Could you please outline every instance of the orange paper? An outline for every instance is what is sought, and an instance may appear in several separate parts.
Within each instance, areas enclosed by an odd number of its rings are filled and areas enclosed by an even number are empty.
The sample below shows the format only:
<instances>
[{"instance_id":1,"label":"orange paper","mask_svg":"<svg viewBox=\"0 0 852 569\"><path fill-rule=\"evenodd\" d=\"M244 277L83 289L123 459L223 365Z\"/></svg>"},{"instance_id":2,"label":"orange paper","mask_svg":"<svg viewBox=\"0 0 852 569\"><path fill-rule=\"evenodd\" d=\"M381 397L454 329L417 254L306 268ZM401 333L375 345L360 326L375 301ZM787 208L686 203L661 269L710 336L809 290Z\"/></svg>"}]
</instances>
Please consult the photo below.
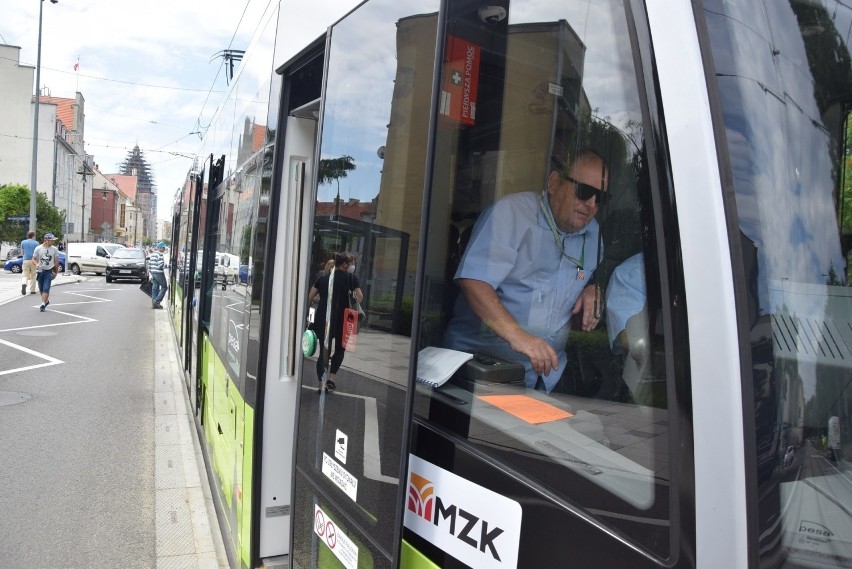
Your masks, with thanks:
<instances>
[{"instance_id":1,"label":"orange paper","mask_svg":"<svg viewBox=\"0 0 852 569\"><path fill-rule=\"evenodd\" d=\"M531 424L538 424L555 421L572 417L573 415L545 402L523 395L492 395L490 396L479 396L478 398L522 420Z\"/></svg>"}]
</instances>

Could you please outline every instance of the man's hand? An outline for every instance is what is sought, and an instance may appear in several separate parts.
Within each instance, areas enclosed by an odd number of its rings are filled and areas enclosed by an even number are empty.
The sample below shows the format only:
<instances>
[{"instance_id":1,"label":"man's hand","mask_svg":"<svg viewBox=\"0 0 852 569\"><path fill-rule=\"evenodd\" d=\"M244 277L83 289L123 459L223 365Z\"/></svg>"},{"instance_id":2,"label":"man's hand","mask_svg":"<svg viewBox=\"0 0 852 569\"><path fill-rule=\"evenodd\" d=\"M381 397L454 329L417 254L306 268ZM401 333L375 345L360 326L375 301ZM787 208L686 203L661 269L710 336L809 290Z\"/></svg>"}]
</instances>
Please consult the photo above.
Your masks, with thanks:
<instances>
[{"instance_id":1,"label":"man's hand","mask_svg":"<svg viewBox=\"0 0 852 569\"><path fill-rule=\"evenodd\" d=\"M558 365L558 357L554 350L545 340L524 331L519 328L515 333L511 334L512 339L508 340L512 349L528 357L536 373L541 376L547 376L553 370L557 369Z\"/></svg>"},{"instance_id":2,"label":"man's hand","mask_svg":"<svg viewBox=\"0 0 852 569\"><path fill-rule=\"evenodd\" d=\"M582 312L582 329L585 331L591 331L596 327L601 317L603 309L603 296L599 287L595 284L589 284L582 292L575 303L574 307L572 311L572 316Z\"/></svg>"},{"instance_id":3,"label":"man's hand","mask_svg":"<svg viewBox=\"0 0 852 569\"><path fill-rule=\"evenodd\" d=\"M525 331L505 308L500 301L494 289L488 283L472 279L458 279L458 283L467 300L469 305L476 315L492 330L501 338L507 342L513 350L528 357L536 373L543 376L547 375L558 367L558 357L553 348L544 340Z\"/></svg>"}]
</instances>

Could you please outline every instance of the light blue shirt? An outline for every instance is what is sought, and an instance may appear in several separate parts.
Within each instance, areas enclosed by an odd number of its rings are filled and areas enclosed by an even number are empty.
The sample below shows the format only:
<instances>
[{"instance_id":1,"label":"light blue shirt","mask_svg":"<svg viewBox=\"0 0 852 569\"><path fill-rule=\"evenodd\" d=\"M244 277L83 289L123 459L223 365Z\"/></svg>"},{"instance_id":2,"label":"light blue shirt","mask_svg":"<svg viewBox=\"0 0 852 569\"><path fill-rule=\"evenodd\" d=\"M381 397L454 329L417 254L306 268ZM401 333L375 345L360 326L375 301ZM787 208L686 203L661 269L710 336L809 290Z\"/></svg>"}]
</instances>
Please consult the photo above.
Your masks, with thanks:
<instances>
[{"instance_id":1,"label":"light blue shirt","mask_svg":"<svg viewBox=\"0 0 852 569\"><path fill-rule=\"evenodd\" d=\"M38 241L34 239L26 239L21 242L20 246L22 250L23 254L23 261L31 260L36 247L40 245Z\"/></svg>"},{"instance_id":2,"label":"light blue shirt","mask_svg":"<svg viewBox=\"0 0 852 569\"><path fill-rule=\"evenodd\" d=\"M530 191L506 196L484 211L475 224L470 241L454 278L482 280L493 287L503 305L525 331L547 341L559 356L559 367L542 378L549 392L560 379L567 364L566 347L573 306L582 291L589 283L598 262L599 228L595 220L579 231L571 233L556 232L566 251L563 255L541 208L539 195ZM458 299L445 336L445 346L455 349L483 353L523 364L525 368L525 382L528 387L535 387L538 376L527 357L514 351L475 315L461 293ZM582 272L566 255L583 262Z\"/></svg>"},{"instance_id":3,"label":"light blue shirt","mask_svg":"<svg viewBox=\"0 0 852 569\"><path fill-rule=\"evenodd\" d=\"M637 314L645 307L647 296L645 278L644 257L641 252L630 257L617 266L611 275L606 294L606 316L608 335L611 348L615 351L620 352L621 348L613 343L620 332L624 330L628 319Z\"/></svg>"}]
</instances>

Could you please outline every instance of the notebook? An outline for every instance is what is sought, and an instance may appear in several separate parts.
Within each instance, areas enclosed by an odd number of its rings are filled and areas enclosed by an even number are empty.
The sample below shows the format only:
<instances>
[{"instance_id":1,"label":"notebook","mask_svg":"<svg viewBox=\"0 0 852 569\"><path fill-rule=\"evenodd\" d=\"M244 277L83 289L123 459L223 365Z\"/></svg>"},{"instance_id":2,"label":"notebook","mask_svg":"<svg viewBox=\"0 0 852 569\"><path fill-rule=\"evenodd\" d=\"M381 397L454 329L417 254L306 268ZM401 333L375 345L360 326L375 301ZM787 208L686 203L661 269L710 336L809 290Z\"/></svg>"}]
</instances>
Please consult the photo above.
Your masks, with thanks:
<instances>
[{"instance_id":1,"label":"notebook","mask_svg":"<svg viewBox=\"0 0 852 569\"><path fill-rule=\"evenodd\" d=\"M473 358L473 354L450 349L435 347L426 347L419 352L417 362L417 371L416 380L420 383L436 388L441 386L449 380L452 376L464 363Z\"/></svg>"}]
</instances>

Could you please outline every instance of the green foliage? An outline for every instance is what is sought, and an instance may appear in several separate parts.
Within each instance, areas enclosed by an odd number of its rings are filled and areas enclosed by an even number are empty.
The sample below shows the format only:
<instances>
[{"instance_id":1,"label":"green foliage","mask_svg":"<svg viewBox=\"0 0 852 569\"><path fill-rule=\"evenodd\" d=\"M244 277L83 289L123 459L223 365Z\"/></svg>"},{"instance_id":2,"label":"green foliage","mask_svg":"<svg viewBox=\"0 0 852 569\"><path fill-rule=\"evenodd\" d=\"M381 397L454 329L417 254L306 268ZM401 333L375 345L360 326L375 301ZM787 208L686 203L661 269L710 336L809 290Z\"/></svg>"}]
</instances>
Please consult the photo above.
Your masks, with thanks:
<instances>
[{"instance_id":1,"label":"green foliage","mask_svg":"<svg viewBox=\"0 0 852 569\"><path fill-rule=\"evenodd\" d=\"M7 221L9 216L28 216L30 204L30 191L27 186L12 184L0 185L0 241L19 242L24 239L29 228L29 224L25 222ZM36 201L36 237L39 241L45 233L53 233L60 240L64 239L61 230L65 214L50 203L45 195L39 192Z\"/></svg>"},{"instance_id":2,"label":"green foliage","mask_svg":"<svg viewBox=\"0 0 852 569\"><path fill-rule=\"evenodd\" d=\"M356 167L353 157L345 155L338 158L324 159L320 159L319 164L318 181L320 185L328 183L334 180L339 182L339 179L344 178L348 175L348 171L354 170Z\"/></svg>"}]
</instances>

